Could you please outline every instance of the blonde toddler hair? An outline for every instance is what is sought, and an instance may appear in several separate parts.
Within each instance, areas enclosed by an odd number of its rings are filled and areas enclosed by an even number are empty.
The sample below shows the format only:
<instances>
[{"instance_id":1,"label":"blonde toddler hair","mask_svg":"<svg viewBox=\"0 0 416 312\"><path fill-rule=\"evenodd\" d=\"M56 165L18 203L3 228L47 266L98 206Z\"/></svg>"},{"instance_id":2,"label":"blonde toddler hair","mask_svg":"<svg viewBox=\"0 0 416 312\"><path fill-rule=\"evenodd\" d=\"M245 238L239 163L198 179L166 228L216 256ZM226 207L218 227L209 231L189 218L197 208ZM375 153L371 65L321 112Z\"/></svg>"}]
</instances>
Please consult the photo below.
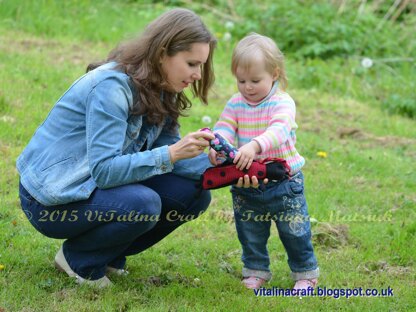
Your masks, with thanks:
<instances>
[{"instance_id":1,"label":"blonde toddler hair","mask_svg":"<svg viewBox=\"0 0 416 312\"><path fill-rule=\"evenodd\" d=\"M284 62L284 56L276 44L271 38L255 33L251 33L240 40L234 49L232 57L231 71L235 77L237 68L237 67L241 67L248 71L255 60L256 62L260 57L265 63L265 69L273 76L277 71L279 86L280 90L285 90L288 84L287 79Z\"/></svg>"}]
</instances>

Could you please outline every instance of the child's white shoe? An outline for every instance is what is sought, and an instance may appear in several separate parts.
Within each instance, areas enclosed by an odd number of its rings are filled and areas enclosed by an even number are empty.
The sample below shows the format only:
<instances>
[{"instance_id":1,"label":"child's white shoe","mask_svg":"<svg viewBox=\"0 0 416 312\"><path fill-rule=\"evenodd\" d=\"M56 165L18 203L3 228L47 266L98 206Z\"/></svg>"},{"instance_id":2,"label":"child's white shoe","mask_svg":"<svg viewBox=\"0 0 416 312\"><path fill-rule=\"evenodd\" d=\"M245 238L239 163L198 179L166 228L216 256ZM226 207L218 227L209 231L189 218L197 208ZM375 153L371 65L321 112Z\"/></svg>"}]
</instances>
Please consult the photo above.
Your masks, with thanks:
<instances>
[{"instance_id":1,"label":"child's white shoe","mask_svg":"<svg viewBox=\"0 0 416 312\"><path fill-rule=\"evenodd\" d=\"M267 282L266 280L258 277L252 276L245 278L242 281L246 288L251 289L257 289Z\"/></svg>"},{"instance_id":2,"label":"child's white shoe","mask_svg":"<svg viewBox=\"0 0 416 312\"><path fill-rule=\"evenodd\" d=\"M308 290L309 287L315 288L317 284L318 280L316 279L304 279L296 281L296 282L293 289L296 290Z\"/></svg>"}]
</instances>

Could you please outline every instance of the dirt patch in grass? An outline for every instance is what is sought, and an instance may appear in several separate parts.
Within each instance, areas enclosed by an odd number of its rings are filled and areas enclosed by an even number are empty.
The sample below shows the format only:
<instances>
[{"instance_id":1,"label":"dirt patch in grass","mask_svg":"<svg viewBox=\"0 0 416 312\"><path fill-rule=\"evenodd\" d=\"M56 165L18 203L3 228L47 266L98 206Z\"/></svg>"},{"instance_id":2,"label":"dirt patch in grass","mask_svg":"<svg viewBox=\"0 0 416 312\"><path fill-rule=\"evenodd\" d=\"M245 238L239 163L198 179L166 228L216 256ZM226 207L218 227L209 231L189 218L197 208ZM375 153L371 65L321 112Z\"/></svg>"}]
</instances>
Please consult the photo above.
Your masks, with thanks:
<instances>
[{"instance_id":1,"label":"dirt patch in grass","mask_svg":"<svg viewBox=\"0 0 416 312\"><path fill-rule=\"evenodd\" d=\"M349 243L349 226L345 224L338 224L336 225L328 223L322 222L314 226L312 230L313 234L312 238L315 245L320 246L326 248L338 248L345 245Z\"/></svg>"},{"instance_id":2,"label":"dirt patch in grass","mask_svg":"<svg viewBox=\"0 0 416 312\"><path fill-rule=\"evenodd\" d=\"M401 121L397 120L385 124L391 124L391 128L388 126L381 129L378 123L377 128L369 128L374 122L381 123L385 122L389 117L379 114L378 110L369 106L365 103L349 99L336 98L328 94L316 94L310 92L301 95L302 101L306 103L306 98L309 103L300 106L297 100L298 107L296 119L300 127L300 131L310 132L316 134L332 141L337 141L342 145L348 145L352 142L357 143L362 147L367 149L376 148L395 148L399 147L404 149L403 153L408 157L416 156L416 149L411 146L416 146L416 140L412 135L412 131L407 135L392 135L396 129L393 124ZM387 135L375 135L374 132L382 133ZM375 119L374 115L380 117Z\"/></svg>"},{"instance_id":3,"label":"dirt patch in grass","mask_svg":"<svg viewBox=\"0 0 416 312\"><path fill-rule=\"evenodd\" d=\"M381 146L382 147L388 147L407 146L416 145L416 139L394 136L376 136L372 134L357 128L344 128L344 127L337 130L338 137L341 139L351 139L364 141L365 146L369 148Z\"/></svg>"},{"instance_id":4,"label":"dirt patch in grass","mask_svg":"<svg viewBox=\"0 0 416 312\"><path fill-rule=\"evenodd\" d=\"M379 273L383 272L394 276L408 274L413 274L413 268L409 267L399 266L394 266L390 265L385 261L370 261L359 265L358 269L362 272L368 274L375 273Z\"/></svg>"},{"instance_id":5,"label":"dirt patch in grass","mask_svg":"<svg viewBox=\"0 0 416 312\"><path fill-rule=\"evenodd\" d=\"M69 299L75 295L76 295L76 290L75 288L69 289L65 288L55 292L54 295L57 300L62 301Z\"/></svg>"},{"instance_id":6,"label":"dirt patch in grass","mask_svg":"<svg viewBox=\"0 0 416 312\"><path fill-rule=\"evenodd\" d=\"M95 60L99 60L106 57L106 54L103 55L98 52L103 50L108 52L112 47L110 47L100 43L95 43L93 44L88 42L74 43L71 44L57 40L49 39L48 40L37 37L27 38L27 35L23 34L16 34L16 37L9 33L7 37L0 36L0 49L5 52L13 54L19 54L24 55L31 52L44 54L52 64L57 65L66 62L76 65L83 65Z\"/></svg>"},{"instance_id":7,"label":"dirt patch in grass","mask_svg":"<svg viewBox=\"0 0 416 312\"><path fill-rule=\"evenodd\" d=\"M163 287L173 283L177 283L180 284L185 285L188 287L200 287L202 281L198 278L188 277L181 274L180 273L172 274L170 274L164 273L159 276L151 276L147 278L141 278L137 279L138 282L147 286Z\"/></svg>"}]
</instances>

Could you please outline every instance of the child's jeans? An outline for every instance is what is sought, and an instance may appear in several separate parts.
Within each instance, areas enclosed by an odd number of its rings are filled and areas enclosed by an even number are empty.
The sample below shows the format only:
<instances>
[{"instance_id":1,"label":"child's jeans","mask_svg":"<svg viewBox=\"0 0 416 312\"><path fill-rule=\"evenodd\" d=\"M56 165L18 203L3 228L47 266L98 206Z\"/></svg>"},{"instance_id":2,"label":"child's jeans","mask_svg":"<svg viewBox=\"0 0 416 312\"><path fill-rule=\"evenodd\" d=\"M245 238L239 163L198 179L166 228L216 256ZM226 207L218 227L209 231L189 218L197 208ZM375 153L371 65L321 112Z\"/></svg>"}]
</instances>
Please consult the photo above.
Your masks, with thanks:
<instances>
[{"instance_id":1,"label":"child's jeans","mask_svg":"<svg viewBox=\"0 0 416 312\"><path fill-rule=\"evenodd\" d=\"M237 233L243 250L242 259L244 264L243 277L255 276L268 280L272 279L269 267L270 262L267 247L267 242L270 235L271 221L275 221L279 235L288 255L288 262L294 280L318 278L319 270L311 242L311 234L309 218L304 192L304 179L301 171L292 177L281 182L270 181L267 185L261 184L259 188L238 188L234 186L231 188Z\"/></svg>"}]
</instances>

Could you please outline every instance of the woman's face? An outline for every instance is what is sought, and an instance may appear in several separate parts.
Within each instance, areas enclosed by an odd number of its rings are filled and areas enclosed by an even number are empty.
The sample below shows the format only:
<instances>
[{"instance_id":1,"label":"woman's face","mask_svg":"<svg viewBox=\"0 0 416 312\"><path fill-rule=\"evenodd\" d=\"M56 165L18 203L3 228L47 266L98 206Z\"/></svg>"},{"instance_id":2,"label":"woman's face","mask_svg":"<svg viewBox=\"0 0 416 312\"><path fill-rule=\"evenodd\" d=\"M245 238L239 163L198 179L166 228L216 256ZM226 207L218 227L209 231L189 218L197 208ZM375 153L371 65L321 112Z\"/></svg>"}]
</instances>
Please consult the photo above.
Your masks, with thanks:
<instances>
[{"instance_id":1,"label":"woman's face","mask_svg":"<svg viewBox=\"0 0 416 312\"><path fill-rule=\"evenodd\" d=\"M168 84L170 85L171 91L178 93L180 92L194 82L201 79L201 67L208 59L210 48L208 43L193 43L189 51L185 51L179 52L173 56L164 55L161 60L162 69L166 75Z\"/></svg>"}]
</instances>

